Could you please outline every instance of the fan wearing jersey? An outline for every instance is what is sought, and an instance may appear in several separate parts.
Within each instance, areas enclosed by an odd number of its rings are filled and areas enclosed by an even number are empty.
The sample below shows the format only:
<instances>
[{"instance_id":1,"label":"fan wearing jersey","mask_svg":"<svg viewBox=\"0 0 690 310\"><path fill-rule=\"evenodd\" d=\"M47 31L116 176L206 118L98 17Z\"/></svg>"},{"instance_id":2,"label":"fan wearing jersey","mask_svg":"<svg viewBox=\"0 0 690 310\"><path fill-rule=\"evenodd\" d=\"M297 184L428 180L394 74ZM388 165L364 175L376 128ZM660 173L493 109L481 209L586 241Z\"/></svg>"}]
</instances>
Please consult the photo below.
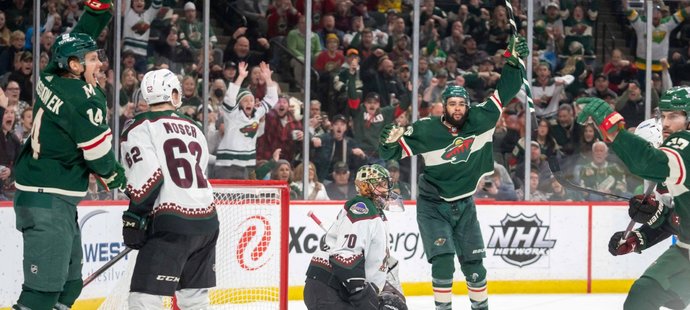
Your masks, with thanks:
<instances>
[{"instance_id":1,"label":"fan wearing jersey","mask_svg":"<svg viewBox=\"0 0 690 310\"><path fill-rule=\"evenodd\" d=\"M129 207L123 214L123 238L126 245L139 251L132 277L128 302L130 310L160 309L163 297L176 295L178 306L182 309L207 309L209 305L208 288L215 286L215 248L219 231L219 224L211 186L205 174L209 158L208 146L202 130L194 120L175 110L181 105L181 87L177 76L167 69L149 71L144 77L141 84L141 93L149 107L149 111L137 115L127 123L121 136L121 155L125 162L125 172L128 179L127 190L130 197Z\"/></svg>"},{"instance_id":2,"label":"fan wearing jersey","mask_svg":"<svg viewBox=\"0 0 690 310\"><path fill-rule=\"evenodd\" d=\"M248 75L248 64L240 61L238 68L238 75L234 83L229 83L221 108L221 113L225 130L217 151L214 172L214 177L221 179L248 179L255 169L256 161L256 142L261 118L278 102L278 85L271 80L272 72L268 64L263 62L259 65L261 77L266 81L267 89L266 94L259 104L255 103L255 97L249 89L241 87L243 81Z\"/></svg>"},{"instance_id":3,"label":"fan wearing jersey","mask_svg":"<svg viewBox=\"0 0 690 310\"><path fill-rule=\"evenodd\" d=\"M687 169L690 165L690 133L687 129L690 109L690 87L676 87L668 90L660 99L659 108L661 115L663 142L659 148L625 130L625 120L604 101L597 98L581 98L576 102L586 104L578 118L578 122L583 124L591 118L599 128L605 140L632 173L645 179L658 183L657 190L667 190L672 199L662 199L662 204L652 196L637 195L630 200L628 214L635 222L644 224L626 236L622 231L614 233L609 242L609 252L613 255L622 255L634 252L639 253L676 233L678 241L664 252L633 284L624 303L624 310L658 309L662 306L673 309L685 309L690 303L690 191L690 180L687 176Z\"/></svg>"},{"instance_id":4,"label":"fan wearing jersey","mask_svg":"<svg viewBox=\"0 0 690 310\"><path fill-rule=\"evenodd\" d=\"M77 220L77 204L86 196L90 173L99 177L106 189L123 187L126 182L122 166L118 163L111 149L112 139L111 131L106 122L106 94L95 78L102 64L99 58L99 50L95 39L111 19L111 0L86 0L85 10L72 32L58 36L51 48L52 57L45 68L36 79L36 101L33 106L33 124L30 136L22 147L14 166L17 192L14 198L14 208L16 216L16 227L23 235L23 267L24 281L21 294L14 309L46 310L51 309L69 309L80 294L82 289L81 271L83 258L81 236Z\"/></svg>"},{"instance_id":5,"label":"fan wearing jersey","mask_svg":"<svg viewBox=\"0 0 690 310\"><path fill-rule=\"evenodd\" d=\"M529 50L523 38L512 37L508 52L504 54L506 62L496 89L487 101L473 105L465 88L454 85L448 86L441 95L445 114L440 117L427 117L419 120L406 130L393 125L387 126L382 132L379 143L380 153L384 160L398 159L419 154L423 155L426 166L419 178L417 204L417 220L426 256L431 264L432 284L436 309L440 310L451 309L452 289L454 268L454 255L458 257L468 288L472 309L488 309L486 271L482 261L485 256L484 244L476 214L476 207L472 196L476 190L478 183L494 171L492 152L492 137L504 103L510 102L523 85L524 63L521 57L527 57Z\"/></svg>"},{"instance_id":6,"label":"fan wearing jersey","mask_svg":"<svg viewBox=\"0 0 690 310\"><path fill-rule=\"evenodd\" d=\"M313 257L308 268L304 292L304 300L308 309L350 310L407 309L401 293L387 284L387 274L389 270L389 235L386 217L384 211L390 198L391 186L389 173L382 165L375 164L362 166L357 172L355 182L358 195L346 202L336 218L336 222L330 227Z\"/></svg>"}]
</instances>

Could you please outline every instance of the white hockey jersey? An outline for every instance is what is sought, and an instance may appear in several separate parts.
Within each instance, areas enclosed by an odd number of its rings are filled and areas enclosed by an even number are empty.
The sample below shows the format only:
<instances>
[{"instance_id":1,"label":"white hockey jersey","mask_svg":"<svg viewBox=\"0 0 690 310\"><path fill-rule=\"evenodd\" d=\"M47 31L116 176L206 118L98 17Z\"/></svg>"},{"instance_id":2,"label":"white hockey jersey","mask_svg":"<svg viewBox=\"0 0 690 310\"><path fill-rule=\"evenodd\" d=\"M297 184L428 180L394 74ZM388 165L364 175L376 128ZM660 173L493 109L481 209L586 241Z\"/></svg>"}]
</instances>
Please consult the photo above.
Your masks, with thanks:
<instances>
[{"instance_id":1,"label":"white hockey jersey","mask_svg":"<svg viewBox=\"0 0 690 310\"><path fill-rule=\"evenodd\" d=\"M197 233L214 230L218 224L212 188L205 174L209 158L208 146L202 130L192 119L173 111L148 112L138 115L126 125L121 138L121 156L127 179L127 191L130 197L130 211L141 215L152 214L157 229L182 233Z\"/></svg>"},{"instance_id":2,"label":"white hockey jersey","mask_svg":"<svg viewBox=\"0 0 690 310\"><path fill-rule=\"evenodd\" d=\"M341 281L361 276L362 264L366 281L375 284L380 291L385 286L388 269L387 265L389 253L389 235L386 217L384 213L375 207L374 203L370 200L359 195L347 202L326 234L325 242L328 250L324 251L320 248L315 252L307 272L307 276L324 271L332 273ZM334 268L336 263L340 268Z\"/></svg>"},{"instance_id":3,"label":"white hockey jersey","mask_svg":"<svg viewBox=\"0 0 690 310\"><path fill-rule=\"evenodd\" d=\"M240 106L236 99L240 89L238 85L230 83L223 102L221 112L223 119L225 129L223 137L219 144L216 154L215 166L236 166L247 167L256 165L256 142L258 137L257 133L260 120L278 101L278 90L277 86L273 85L267 87L267 91L259 106L255 107L253 115L247 116Z\"/></svg>"}]
</instances>

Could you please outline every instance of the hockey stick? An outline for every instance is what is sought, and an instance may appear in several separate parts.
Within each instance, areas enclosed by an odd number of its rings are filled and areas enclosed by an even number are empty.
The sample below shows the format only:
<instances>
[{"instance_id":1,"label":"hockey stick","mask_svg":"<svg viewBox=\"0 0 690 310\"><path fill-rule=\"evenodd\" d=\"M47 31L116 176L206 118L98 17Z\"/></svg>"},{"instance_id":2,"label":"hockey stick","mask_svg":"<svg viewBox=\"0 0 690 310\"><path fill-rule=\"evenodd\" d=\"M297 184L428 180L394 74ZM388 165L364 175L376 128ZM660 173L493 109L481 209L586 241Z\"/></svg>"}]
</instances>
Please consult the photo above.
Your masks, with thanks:
<instances>
[{"instance_id":1,"label":"hockey stick","mask_svg":"<svg viewBox=\"0 0 690 310\"><path fill-rule=\"evenodd\" d=\"M321 221L312 211L308 211L307 215L325 232L329 231L328 230L324 224Z\"/></svg>"},{"instance_id":2,"label":"hockey stick","mask_svg":"<svg viewBox=\"0 0 690 310\"><path fill-rule=\"evenodd\" d=\"M571 182L565 178L558 162L558 160L555 156L548 158L548 163L551 170L552 174L557 181L563 186L572 190L581 191L602 196L607 196L628 201L632 198L630 198L610 193L607 193L584 187L576 185ZM634 220L630 220L622 237L620 243L624 243L627 238L633 229L636 222ZM655 187L653 184L646 189L644 199L650 196Z\"/></svg>"},{"instance_id":3,"label":"hockey stick","mask_svg":"<svg viewBox=\"0 0 690 310\"><path fill-rule=\"evenodd\" d=\"M557 158L554 156L547 158L548 164L554 178L563 186L572 190L578 191L585 192L602 196L606 196L627 201L631 198L611 193L608 193L576 185L565 178L560 168L560 165Z\"/></svg>"},{"instance_id":4,"label":"hockey stick","mask_svg":"<svg viewBox=\"0 0 690 310\"><path fill-rule=\"evenodd\" d=\"M132 251L132 248L127 247L127 248L111 259L100 268L83 280L83 287L85 287L99 276L108 269Z\"/></svg>"}]
</instances>

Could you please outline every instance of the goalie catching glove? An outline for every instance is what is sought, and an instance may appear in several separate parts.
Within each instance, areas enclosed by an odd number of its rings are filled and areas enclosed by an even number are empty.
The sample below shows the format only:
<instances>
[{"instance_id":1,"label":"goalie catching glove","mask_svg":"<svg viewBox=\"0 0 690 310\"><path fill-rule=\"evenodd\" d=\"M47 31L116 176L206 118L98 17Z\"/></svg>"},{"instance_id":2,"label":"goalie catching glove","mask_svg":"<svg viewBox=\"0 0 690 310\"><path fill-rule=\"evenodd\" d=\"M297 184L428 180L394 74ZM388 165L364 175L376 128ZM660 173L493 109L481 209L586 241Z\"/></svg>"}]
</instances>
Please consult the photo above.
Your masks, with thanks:
<instances>
[{"instance_id":1,"label":"goalie catching glove","mask_svg":"<svg viewBox=\"0 0 690 310\"><path fill-rule=\"evenodd\" d=\"M506 50L503 55L506 59L506 63L514 67L519 68L523 68L525 62L521 63L521 58L524 59L529 55L529 48L524 37L520 36L511 36L509 44Z\"/></svg>"},{"instance_id":2,"label":"goalie catching glove","mask_svg":"<svg viewBox=\"0 0 690 310\"><path fill-rule=\"evenodd\" d=\"M627 254L632 252L641 253L642 249L645 244L645 240L642 234L638 231L631 231L627 238L623 239L625 232L620 231L613 234L609 242L608 248L610 253L614 256L622 255Z\"/></svg>"},{"instance_id":3,"label":"goalie catching glove","mask_svg":"<svg viewBox=\"0 0 690 310\"><path fill-rule=\"evenodd\" d=\"M129 211L125 211L122 218L123 222L123 239L126 246L130 248L138 250L146 243L147 236L146 235L146 230L148 219L146 216L141 216Z\"/></svg>"},{"instance_id":4,"label":"goalie catching glove","mask_svg":"<svg viewBox=\"0 0 690 310\"><path fill-rule=\"evenodd\" d=\"M606 142L612 142L618 132L625 129L625 122L623 117L617 112L613 110L607 102L598 98L589 97L585 98L581 98L576 101L577 104L586 104L577 118L577 122L584 125L590 117L592 118L603 137Z\"/></svg>"}]
</instances>

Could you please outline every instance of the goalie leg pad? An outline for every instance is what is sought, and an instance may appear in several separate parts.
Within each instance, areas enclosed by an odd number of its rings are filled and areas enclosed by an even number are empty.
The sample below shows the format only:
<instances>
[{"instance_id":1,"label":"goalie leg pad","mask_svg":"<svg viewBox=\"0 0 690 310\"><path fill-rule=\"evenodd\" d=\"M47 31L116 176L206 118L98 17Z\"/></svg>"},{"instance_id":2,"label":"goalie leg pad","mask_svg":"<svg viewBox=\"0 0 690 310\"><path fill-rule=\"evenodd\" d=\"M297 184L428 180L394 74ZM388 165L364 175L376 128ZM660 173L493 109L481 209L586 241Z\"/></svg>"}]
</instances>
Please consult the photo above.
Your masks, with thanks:
<instances>
[{"instance_id":1,"label":"goalie leg pad","mask_svg":"<svg viewBox=\"0 0 690 310\"><path fill-rule=\"evenodd\" d=\"M208 288L202 289L183 289L176 291L177 303L178 307L182 310L192 309L197 310L201 310L208 309L210 302L208 294Z\"/></svg>"},{"instance_id":2,"label":"goalie leg pad","mask_svg":"<svg viewBox=\"0 0 690 310\"><path fill-rule=\"evenodd\" d=\"M70 308L74 303L79 296L81 292L83 287L83 283L82 279L78 279L74 280L70 280L65 283L63 290L60 294L58 300L59 303Z\"/></svg>"},{"instance_id":3,"label":"goalie leg pad","mask_svg":"<svg viewBox=\"0 0 690 310\"><path fill-rule=\"evenodd\" d=\"M60 292L47 292L35 290L28 287L24 285L22 287L22 291L17 302L16 308L21 309L20 305L25 308L32 309L51 309L56 303L58 299Z\"/></svg>"},{"instance_id":4,"label":"goalie leg pad","mask_svg":"<svg viewBox=\"0 0 690 310\"><path fill-rule=\"evenodd\" d=\"M161 309L163 304L163 296L136 292L132 292L129 294L128 305L128 309L131 310Z\"/></svg>"}]
</instances>

